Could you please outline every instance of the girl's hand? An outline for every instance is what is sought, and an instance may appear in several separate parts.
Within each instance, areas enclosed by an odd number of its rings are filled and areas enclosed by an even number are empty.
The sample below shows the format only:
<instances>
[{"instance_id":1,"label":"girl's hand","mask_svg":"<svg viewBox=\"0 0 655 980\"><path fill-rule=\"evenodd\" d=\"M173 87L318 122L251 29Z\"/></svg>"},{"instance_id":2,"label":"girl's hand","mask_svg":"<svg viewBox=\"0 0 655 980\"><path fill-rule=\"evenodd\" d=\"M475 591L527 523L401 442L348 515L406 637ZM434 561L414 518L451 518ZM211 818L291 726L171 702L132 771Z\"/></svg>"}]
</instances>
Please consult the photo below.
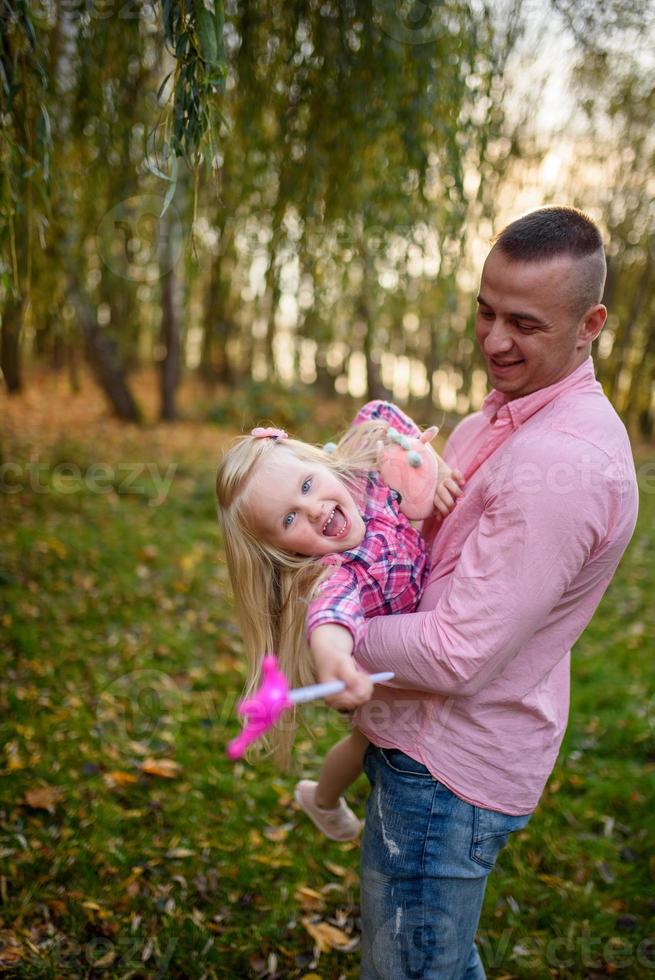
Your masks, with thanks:
<instances>
[{"instance_id":1,"label":"girl's hand","mask_svg":"<svg viewBox=\"0 0 655 980\"><path fill-rule=\"evenodd\" d=\"M458 497L462 495L462 488L464 484L464 477L458 469L448 470L447 474L439 483L435 494L434 503L435 509L443 520L454 508Z\"/></svg>"},{"instance_id":2,"label":"girl's hand","mask_svg":"<svg viewBox=\"0 0 655 980\"><path fill-rule=\"evenodd\" d=\"M366 673L359 669L352 657L353 639L348 630L336 624L327 624L317 628L312 634L310 640L310 648L314 657L319 683L341 679L346 685L346 690L325 699L330 706L339 709L352 709L370 700L373 692L373 684Z\"/></svg>"}]
</instances>

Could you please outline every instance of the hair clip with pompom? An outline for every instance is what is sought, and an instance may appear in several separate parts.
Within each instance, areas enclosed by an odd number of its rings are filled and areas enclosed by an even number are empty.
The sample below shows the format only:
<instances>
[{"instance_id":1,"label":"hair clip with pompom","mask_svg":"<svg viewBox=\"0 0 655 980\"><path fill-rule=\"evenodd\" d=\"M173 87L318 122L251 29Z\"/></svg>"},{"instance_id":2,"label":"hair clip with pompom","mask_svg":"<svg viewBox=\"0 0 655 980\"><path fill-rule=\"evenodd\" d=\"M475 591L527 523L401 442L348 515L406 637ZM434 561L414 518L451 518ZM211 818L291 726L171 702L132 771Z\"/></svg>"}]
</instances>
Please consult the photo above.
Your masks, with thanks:
<instances>
[{"instance_id":1,"label":"hair clip with pompom","mask_svg":"<svg viewBox=\"0 0 655 980\"><path fill-rule=\"evenodd\" d=\"M271 427L256 427L251 430L251 436L260 439L269 438L279 440L284 440L288 438L287 433L282 429Z\"/></svg>"}]
</instances>

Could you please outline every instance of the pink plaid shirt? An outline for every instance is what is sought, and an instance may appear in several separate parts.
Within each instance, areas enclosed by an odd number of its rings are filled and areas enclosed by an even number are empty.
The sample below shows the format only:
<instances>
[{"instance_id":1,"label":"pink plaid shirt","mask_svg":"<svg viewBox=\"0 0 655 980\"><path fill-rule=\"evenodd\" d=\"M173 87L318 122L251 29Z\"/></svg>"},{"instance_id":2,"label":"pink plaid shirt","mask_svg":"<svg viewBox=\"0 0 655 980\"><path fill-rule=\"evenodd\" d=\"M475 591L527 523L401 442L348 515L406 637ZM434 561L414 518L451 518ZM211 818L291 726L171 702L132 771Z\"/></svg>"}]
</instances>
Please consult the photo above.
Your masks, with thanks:
<instances>
[{"instance_id":1,"label":"pink plaid shirt","mask_svg":"<svg viewBox=\"0 0 655 980\"><path fill-rule=\"evenodd\" d=\"M360 545L353 549L325 557L324 562L335 566L334 574L319 584L316 594L310 603L307 621L308 639L318 626L333 622L351 631L356 646L365 631L365 619L374 616L414 611L421 596L427 569L426 547L421 535L400 511L396 496L376 473L372 471L363 492L365 535ZM398 407L383 401L373 401L366 404L355 417L353 426L380 417L405 435L417 436L420 430Z\"/></svg>"}]
</instances>

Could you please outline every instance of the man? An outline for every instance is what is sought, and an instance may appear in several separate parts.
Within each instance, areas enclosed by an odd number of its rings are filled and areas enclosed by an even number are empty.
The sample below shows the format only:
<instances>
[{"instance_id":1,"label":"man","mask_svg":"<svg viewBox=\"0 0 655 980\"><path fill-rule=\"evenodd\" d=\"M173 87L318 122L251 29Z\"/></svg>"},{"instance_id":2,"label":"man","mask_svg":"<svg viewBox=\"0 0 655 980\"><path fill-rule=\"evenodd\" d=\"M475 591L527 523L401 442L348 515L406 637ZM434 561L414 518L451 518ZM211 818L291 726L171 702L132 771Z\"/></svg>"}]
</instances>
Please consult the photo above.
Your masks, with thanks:
<instances>
[{"instance_id":1,"label":"man","mask_svg":"<svg viewBox=\"0 0 655 980\"><path fill-rule=\"evenodd\" d=\"M372 619L356 660L364 670L394 669L393 685L376 687L374 699L357 710L355 722L371 741L364 764L372 785L362 846L361 871L363 938L361 978L399 980L408 977L478 980L486 976L474 941L488 875L509 835L527 824L556 760L568 716L570 650L592 616L632 535L637 515L637 487L629 442L624 428L594 376L591 346L605 324L606 308L601 304L606 268L600 233L584 214L571 208L547 207L519 218L498 235L483 268L475 330L493 388L481 411L465 419L452 433L445 458L465 473L465 492L434 538L430 576L418 613ZM339 708L354 703L351 691L331 701Z\"/></svg>"}]
</instances>

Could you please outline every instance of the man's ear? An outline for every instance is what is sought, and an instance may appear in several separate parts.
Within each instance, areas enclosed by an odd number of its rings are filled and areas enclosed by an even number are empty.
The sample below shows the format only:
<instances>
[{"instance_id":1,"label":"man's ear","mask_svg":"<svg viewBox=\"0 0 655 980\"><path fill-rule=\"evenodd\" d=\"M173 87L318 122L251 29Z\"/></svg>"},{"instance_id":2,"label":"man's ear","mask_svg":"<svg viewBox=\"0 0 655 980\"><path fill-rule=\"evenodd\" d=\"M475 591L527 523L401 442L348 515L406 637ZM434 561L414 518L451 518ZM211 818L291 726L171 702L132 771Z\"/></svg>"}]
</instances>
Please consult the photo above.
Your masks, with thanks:
<instances>
[{"instance_id":1,"label":"man's ear","mask_svg":"<svg viewBox=\"0 0 655 980\"><path fill-rule=\"evenodd\" d=\"M599 335L606 321L607 315L607 309L603 304L598 304L589 308L582 319L578 328L578 336L577 347L580 348L592 343Z\"/></svg>"}]
</instances>

